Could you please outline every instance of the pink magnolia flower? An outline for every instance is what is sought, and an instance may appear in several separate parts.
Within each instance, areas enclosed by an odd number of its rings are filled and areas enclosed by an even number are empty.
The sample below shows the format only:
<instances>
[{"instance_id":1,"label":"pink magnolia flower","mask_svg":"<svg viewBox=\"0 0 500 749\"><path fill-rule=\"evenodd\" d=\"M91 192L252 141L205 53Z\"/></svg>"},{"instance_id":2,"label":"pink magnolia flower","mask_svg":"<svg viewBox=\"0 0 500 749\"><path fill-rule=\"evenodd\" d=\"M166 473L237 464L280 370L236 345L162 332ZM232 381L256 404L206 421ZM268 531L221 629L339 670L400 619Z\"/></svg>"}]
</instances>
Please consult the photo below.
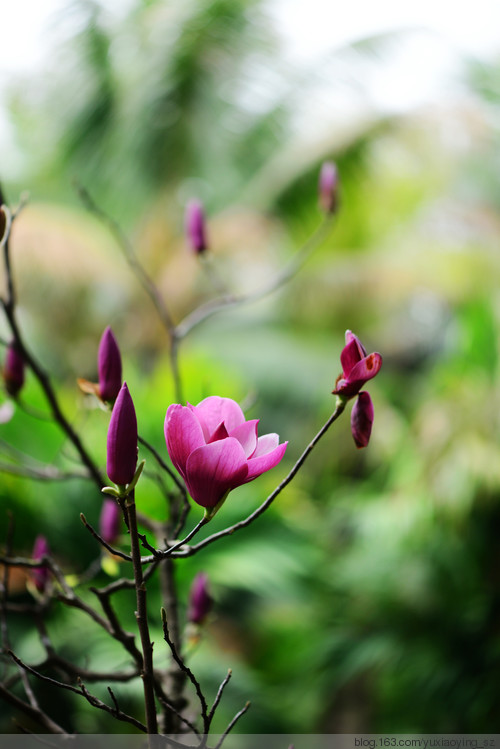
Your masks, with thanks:
<instances>
[{"instance_id":1,"label":"pink magnolia flower","mask_svg":"<svg viewBox=\"0 0 500 749\"><path fill-rule=\"evenodd\" d=\"M186 226L186 234L190 245L195 254L199 254L205 251L208 245L207 240L205 219L203 206L201 202L197 200L191 200L187 205L185 218Z\"/></svg>"},{"instance_id":2,"label":"pink magnolia flower","mask_svg":"<svg viewBox=\"0 0 500 749\"><path fill-rule=\"evenodd\" d=\"M382 365L382 356L378 353L372 353L368 355L358 338L348 329L345 335L346 344L342 351L340 356L343 372L337 379L333 393L348 399L356 396L366 382L376 376Z\"/></svg>"},{"instance_id":3,"label":"pink magnolia flower","mask_svg":"<svg viewBox=\"0 0 500 749\"><path fill-rule=\"evenodd\" d=\"M351 412L351 429L354 440L358 448L362 448L368 445L372 429L374 417L374 410L372 401L368 392L362 390L358 396Z\"/></svg>"},{"instance_id":4,"label":"pink magnolia flower","mask_svg":"<svg viewBox=\"0 0 500 749\"><path fill-rule=\"evenodd\" d=\"M134 477L137 463L138 439L137 419L133 402L126 383L123 384L113 408L107 434L107 476L117 485L124 486L130 483Z\"/></svg>"},{"instance_id":5,"label":"pink magnolia flower","mask_svg":"<svg viewBox=\"0 0 500 749\"><path fill-rule=\"evenodd\" d=\"M122 382L122 367L121 356L117 341L109 325L105 330L101 338L98 351L98 359L99 397L104 401L115 401L121 388Z\"/></svg>"},{"instance_id":6,"label":"pink magnolia flower","mask_svg":"<svg viewBox=\"0 0 500 749\"><path fill-rule=\"evenodd\" d=\"M194 624L202 624L210 612L213 604L213 600L209 593L208 578L206 573L200 572L195 577L192 583L189 594L189 605L187 619Z\"/></svg>"},{"instance_id":7,"label":"pink magnolia flower","mask_svg":"<svg viewBox=\"0 0 500 749\"><path fill-rule=\"evenodd\" d=\"M48 568L44 566L32 568L31 573L32 579L37 590L41 593L45 592L50 576L50 572ZM38 560L50 554L50 548L46 537L42 535L38 535L35 540L32 555L32 560Z\"/></svg>"},{"instance_id":8,"label":"pink magnolia flower","mask_svg":"<svg viewBox=\"0 0 500 749\"><path fill-rule=\"evenodd\" d=\"M224 500L229 491L256 478L279 463L284 455L288 442L280 444L278 434L268 434L257 437L258 420L246 421L240 406L232 399L212 396L205 399L198 406L174 404L168 408L165 421L165 435L168 453L174 465L181 475L192 498L200 505L206 508L214 508Z\"/></svg>"}]
</instances>

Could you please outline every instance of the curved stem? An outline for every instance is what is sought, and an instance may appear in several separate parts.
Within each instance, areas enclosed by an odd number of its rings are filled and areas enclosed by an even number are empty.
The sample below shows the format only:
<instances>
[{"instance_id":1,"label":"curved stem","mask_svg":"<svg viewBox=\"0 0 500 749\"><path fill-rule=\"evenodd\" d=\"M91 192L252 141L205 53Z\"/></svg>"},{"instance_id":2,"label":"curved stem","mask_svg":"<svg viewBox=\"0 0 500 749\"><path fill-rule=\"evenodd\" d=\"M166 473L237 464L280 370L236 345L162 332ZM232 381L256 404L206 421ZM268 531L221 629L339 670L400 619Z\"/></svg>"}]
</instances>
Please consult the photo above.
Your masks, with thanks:
<instances>
[{"instance_id":1,"label":"curved stem","mask_svg":"<svg viewBox=\"0 0 500 749\"><path fill-rule=\"evenodd\" d=\"M261 299L275 291L292 279L301 268L312 253L326 237L331 225L332 217L328 215L318 228L292 258L287 267L268 283L256 291L245 294L224 294L201 305L186 316L175 328L175 335L180 340L184 338L196 327L210 317L226 308L250 303Z\"/></svg>"},{"instance_id":2,"label":"curved stem","mask_svg":"<svg viewBox=\"0 0 500 749\"><path fill-rule=\"evenodd\" d=\"M315 446L328 430L344 411L346 405L345 401L338 398L335 410L327 421L311 441L283 481L278 486L257 509L243 520L225 529L213 534L197 544L173 556L177 557L184 557L191 556L215 541L248 526L264 513L276 498L292 480L300 469Z\"/></svg>"}]
</instances>

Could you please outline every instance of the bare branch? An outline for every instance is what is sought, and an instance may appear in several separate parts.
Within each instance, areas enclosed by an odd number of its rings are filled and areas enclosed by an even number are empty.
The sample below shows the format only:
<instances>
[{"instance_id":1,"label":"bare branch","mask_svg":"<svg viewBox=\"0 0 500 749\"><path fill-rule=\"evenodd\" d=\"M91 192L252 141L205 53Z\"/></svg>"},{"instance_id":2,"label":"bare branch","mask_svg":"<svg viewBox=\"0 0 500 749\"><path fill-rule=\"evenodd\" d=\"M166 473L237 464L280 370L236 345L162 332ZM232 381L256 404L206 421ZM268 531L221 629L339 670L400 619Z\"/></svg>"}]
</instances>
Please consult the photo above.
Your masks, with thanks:
<instances>
[{"instance_id":1,"label":"bare branch","mask_svg":"<svg viewBox=\"0 0 500 749\"><path fill-rule=\"evenodd\" d=\"M207 734L209 729L208 714L208 706L200 685L190 668L184 662L178 652L171 638L169 633L165 609L162 607L161 612L162 622L164 638L170 648L173 658L181 670L193 684L201 706L201 715L205 734Z\"/></svg>"},{"instance_id":2,"label":"bare branch","mask_svg":"<svg viewBox=\"0 0 500 749\"><path fill-rule=\"evenodd\" d=\"M250 706L250 702L247 702L243 708L235 715L229 724L221 738L214 748L215 749L220 749L225 739L237 722L248 710Z\"/></svg>"}]
</instances>

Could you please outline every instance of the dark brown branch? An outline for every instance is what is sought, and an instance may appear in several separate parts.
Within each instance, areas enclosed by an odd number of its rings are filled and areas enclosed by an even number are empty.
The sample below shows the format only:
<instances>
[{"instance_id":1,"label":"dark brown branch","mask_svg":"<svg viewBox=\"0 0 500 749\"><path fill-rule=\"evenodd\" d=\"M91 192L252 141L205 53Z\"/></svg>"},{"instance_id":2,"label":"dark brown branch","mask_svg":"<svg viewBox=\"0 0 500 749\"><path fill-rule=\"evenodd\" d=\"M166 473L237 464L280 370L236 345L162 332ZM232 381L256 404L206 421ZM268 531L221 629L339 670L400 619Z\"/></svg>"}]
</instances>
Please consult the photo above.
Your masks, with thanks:
<instances>
[{"instance_id":1,"label":"dark brown branch","mask_svg":"<svg viewBox=\"0 0 500 749\"><path fill-rule=\"evenodd\" d=\"M86 688L84 684L80 683L78 687L57 680L40 673L32 667L25 663L10 650L9 654L12 659L27 672L44 682L61 689L64 689L85 698L91 705L108 713L118 720L132 724L141 731L146 732L146 726L132 716L130 716L115 707L110 707L90 693Z\"/></svg>"},{"instance_id":2,"label":"dark brown branch","mask_svg":"<svg viewBox=\"0 0 500 749\"><path fill-rule=\"evenodd\" d=\"M96 540L109 552L113 555L121 558L127 561L131 562L133 557L121 551L114 548L103 539L86 519L83 513L80 513L80 518L82 522L87 529Z\"/></svg>"},{"instance_id":3,"label":"dark brown branch","mask_svg":"<svg viewBox=\"0 0 500 749\"><path fill-rule=\"evenodd\" d=\"M147 604L147 592L143 577L137 525L136 508L133 490L125 499L125 506L128 518L128 525L130 532L131 547L137 603L136 618L142 647L143 661L142 677L143 681L147 734L158 734L157 716L155 700L155 681L153 665L153 646L149 632Z\"/></svg>"},{"instance_id":4,"label":"dark brown branch","mask_svg":"<svg viewBox=\"0 0 500 749\"><path fill-rule=\"evenodd\" d=\"M39 707L34 707L30 704L25 702L20 698L15 695L0 682L0 698L22 712L49 732L55 734L70 736L70 734L46 715Z\"/></svg>"}]
</instances>

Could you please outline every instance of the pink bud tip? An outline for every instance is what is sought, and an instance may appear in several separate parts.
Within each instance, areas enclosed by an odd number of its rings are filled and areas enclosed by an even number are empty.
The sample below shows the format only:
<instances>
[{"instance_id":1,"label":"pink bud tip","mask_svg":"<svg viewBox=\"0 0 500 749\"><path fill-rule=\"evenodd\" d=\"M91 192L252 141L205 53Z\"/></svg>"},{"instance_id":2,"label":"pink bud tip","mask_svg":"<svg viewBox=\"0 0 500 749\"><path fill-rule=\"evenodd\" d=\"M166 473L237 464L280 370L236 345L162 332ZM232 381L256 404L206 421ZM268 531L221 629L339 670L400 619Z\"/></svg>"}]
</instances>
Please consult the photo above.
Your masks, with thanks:
<instances>
[{"instance_id":1,"label":"pink bud tip","mask_svg":"<svg viewBox=\"0 0 500 749\"><path fill-rule=\"evenodd\" d=\"M17 395L23 386L25 379L25 361L17 346L14 341L8 345L3 373L4 380L6 389L9 394L13 396Z\"/></svg>"},{"instance_id":2,"label":"pink bud tip","mask_svg":"<svg viewBox=\"0 0 500 749\"><path fill-rule=\"evenodd\" d=\"M189 597L188 620L193 623L200 624L206 619L213 605L213 600L209 593L208 576L204 573L198 573L194 579L191 587Z\"/></svg>"},{"instance_id":3,"label":"pink bud tip","mask_svg":"<svg viewBox=\"0 0 500 749\"><path fill-rule=\"evenodd\" d=\"M108 401L113 402L117 397L122 384L122 365L120 351L115 337L109 325L105 330L101 338L99 346L98 357L99 396L104 401Z\"/></svg>"},{"instance_id":4,"label":"pink bud tip","mask_svg":"<svg viewBox=\"0 0 500 749\"><path fill-rule=\"evenodd\" d=\"M358 448L362 448L368 445L371 434L374 417L374 410L371 398L367 391L360 392L351 412L351 429L354 440Z\"/></svg>"},{"instance_id":5,"label":"pink bud tip","mask_svg":"<svg viewBox=\"0 0 500 749\"><path fill-rule=\"evenodd\" d=\"M134 477L137 463L137 450L138 434L135 408L126 383L124 383L114 404L107 435L107 476L117 485L125 485L130 483Z\"/></svg>"},{"instance_id":6,"label":"pink bud tip","mask_svg":"<svg viewBox=\"0 0 500 749\"><path fill-rule=\"evenodd\" d=\"M187 204L185 222L187 239L192 250L197 254L204 252L207 248L207 241L204 211L201 201L193 200Z\"/></svg>"},{"instance_id":7,"label":"pink bud tip","mask_svg":"<svg viewBox=\"0 0 500 749\"><path fill-rule=\"evenodd\" d=\"M121 531L122 519L120 507L115 499L108 497L104 499L100 516L99 525L99 531L101 536L106 543L111 544L115 543L119 536Z\"/></svg>"},{"instance_id":8,"label":"pink bud tip","mask_svg":"<svg viewBox=\"0 0 500 749\"><path fill-rule=\"evenodd\" d=\"M322 166L319 179L319 200L321 209L326 213L333 214L337 211L338 205L338 190L339 184L338 171L336 165L332 162L325 162Z\"/></svg>"},{"instance_id":9,"label":"pink bud tip","mask_svg":"<svg viewBox=\"0 0 500 749\"><path fill-rule=\"evenodd\" d=\"M31 575L36 588L39 592L43 593L46 589L50 574L48 567L36 567L31 570ZM32 555L32 560L38 560L50 554L50 549L46 538L42 535L38 535L35 540Z\"/></svg>"}]
</instances>

